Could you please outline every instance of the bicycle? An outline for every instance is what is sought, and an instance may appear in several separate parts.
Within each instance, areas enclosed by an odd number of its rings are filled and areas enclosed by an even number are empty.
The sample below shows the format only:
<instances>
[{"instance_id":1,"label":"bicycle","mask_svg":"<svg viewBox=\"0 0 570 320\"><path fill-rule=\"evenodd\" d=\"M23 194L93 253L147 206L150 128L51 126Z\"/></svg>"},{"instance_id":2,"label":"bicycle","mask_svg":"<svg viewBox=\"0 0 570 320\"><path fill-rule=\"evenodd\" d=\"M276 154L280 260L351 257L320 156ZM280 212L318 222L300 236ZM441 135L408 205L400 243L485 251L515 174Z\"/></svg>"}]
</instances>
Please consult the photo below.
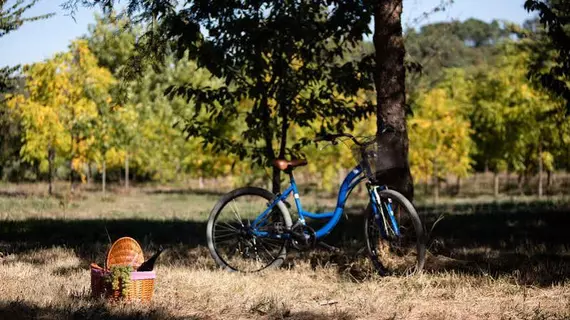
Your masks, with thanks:
<instances>
[{"instance_id":1,"label":"bicycle","mask_svg":"<svg viewBox=\"0 0 570 320\"><path fill-rule=\"evenodd\" d=\"M308 164L304 159L291 160L275 159L272 164L289 175L290 185L285 191L276 195L265 189L254 187L245 187L236 189L226 194L216 203L209 217L207 227L207 240L210 253L219 266L230 271L255 272L271 267L279 267L285 259L288 247L291 246L299 250L308 250L314 248L318 240L330 233L338 223L343 213L345 204L353 189L360 183L365 180L370 201L365 211L364 230L368 255L377 271L382 275L393 273L402 273L409 274L421 271L425 261L425 233L422 222L411 202L398 192L383 185L376 181L376 172L382 168L379 155L383 150L381 145L374 140L361 142L352 135L344 133L340 134L329 134L319 137L315 141L329 141L335 146L342 137L351 139L354 143L354 153L359 163L346 176L339 189L336 208L331 212L313 213L303 209L298 189L293 174L295 168ZM290 212L285 204L286 200L292 193L297 210L298 218L294 224ZM306 218L317 219L329 219L318 231L313 229L306 223Z\"/></svg>"}]
</instances>

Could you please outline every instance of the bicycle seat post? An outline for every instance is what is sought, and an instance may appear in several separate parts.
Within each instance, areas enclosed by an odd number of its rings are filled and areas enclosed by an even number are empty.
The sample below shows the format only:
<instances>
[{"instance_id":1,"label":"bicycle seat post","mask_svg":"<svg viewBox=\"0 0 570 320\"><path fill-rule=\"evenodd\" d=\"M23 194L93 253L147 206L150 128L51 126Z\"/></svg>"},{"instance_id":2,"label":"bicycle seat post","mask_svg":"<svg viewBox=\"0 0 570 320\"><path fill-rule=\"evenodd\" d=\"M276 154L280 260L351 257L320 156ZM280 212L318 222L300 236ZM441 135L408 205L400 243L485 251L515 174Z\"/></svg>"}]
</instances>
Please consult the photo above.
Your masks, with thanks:
<instances>
[{"instance_id":1,"label":"bicycle seat post","mask_svg":"<svg viewBox=\"0 0 570 320\"><path fill-rule=\"evenodd\" d=\"M300 200L299 192L297 186L293 173L293 168L289 168L283 171L289 175L290 183L291 187L292 186L293 191L293 195L296 206L299 213L299 220L303 225L305 224L305 220L302 214L303 209Z\"/></svg>"},{"instance_id":2,"label":"bicycle seat post","mask_svg":"<svg viewBox=\"0 0 570 320\"><path fill-rule=\"evenodd\" d=\"M291 184L293 187L293 194L296 201L299 197L299 196L295 179L294 178L293 172L293 168L291 168L283 171L287 174L288 174L290 182L290 186Z\"/></svg>"}]
</instances>

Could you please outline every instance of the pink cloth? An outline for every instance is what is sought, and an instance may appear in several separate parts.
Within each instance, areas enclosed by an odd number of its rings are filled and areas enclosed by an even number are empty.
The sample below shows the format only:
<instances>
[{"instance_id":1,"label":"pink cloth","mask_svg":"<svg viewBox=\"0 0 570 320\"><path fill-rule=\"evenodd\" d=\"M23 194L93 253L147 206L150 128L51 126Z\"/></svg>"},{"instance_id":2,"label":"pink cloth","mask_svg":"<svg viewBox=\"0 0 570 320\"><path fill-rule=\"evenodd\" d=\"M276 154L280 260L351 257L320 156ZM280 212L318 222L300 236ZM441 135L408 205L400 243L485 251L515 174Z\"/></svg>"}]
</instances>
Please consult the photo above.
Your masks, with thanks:
<instances>
[{"instance_id":1,"label":"pink cloth","mask_svg":"<svg viewBox=\"0 0 570 320\"><path fill-rule=\"evenodd\" d=\"M153 271L143 271L137 272L139 271L134 271L132 272L131 273L131 280L136 280L155 279L157 274ZM102 269L98 269L92 268L92 273L96 273L97 274L102 275L105 273Z\"/></svg>"}]
</instances>

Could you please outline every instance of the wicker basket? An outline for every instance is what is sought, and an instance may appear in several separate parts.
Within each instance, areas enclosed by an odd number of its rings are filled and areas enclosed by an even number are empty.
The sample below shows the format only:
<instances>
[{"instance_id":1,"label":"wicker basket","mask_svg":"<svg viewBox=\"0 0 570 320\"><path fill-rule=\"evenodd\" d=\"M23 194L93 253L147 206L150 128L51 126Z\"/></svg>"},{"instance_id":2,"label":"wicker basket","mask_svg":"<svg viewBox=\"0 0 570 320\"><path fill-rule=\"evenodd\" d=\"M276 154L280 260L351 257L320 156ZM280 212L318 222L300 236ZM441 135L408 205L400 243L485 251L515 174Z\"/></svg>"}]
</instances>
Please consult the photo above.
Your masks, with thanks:
<instances>
[{"instance_id":1,"label":"wicker basket","mask_svg":"<svg viewBox=\"0 0 570 320\"><path fill-rule=\"evenodd\" d=\"M131 272L130 281L124 293L119 289L115 291L107 280L110 274L110 268L113 266L132 266L135 270L144 260L144 256L139 244L133 238L125 237L117 240L111 247L107 255L106 264L106 268L102 268L96 264L92 263L90 267L91 271L91 283L92 295L95 297L105 297L114 300L122 299L149 302L152 298L154 287L154 280L156 276L155 271L135 271Z\"/></svg>"}]
</instances>

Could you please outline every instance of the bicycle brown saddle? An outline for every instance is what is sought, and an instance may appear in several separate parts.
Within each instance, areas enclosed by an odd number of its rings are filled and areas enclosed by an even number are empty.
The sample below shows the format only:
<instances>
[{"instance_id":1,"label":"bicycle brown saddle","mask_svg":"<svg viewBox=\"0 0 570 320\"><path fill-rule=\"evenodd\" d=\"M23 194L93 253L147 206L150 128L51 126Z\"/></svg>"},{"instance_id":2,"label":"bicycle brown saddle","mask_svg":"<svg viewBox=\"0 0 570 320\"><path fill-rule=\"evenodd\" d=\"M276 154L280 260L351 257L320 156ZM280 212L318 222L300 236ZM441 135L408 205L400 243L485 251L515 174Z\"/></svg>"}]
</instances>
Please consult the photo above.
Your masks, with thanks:
<instances>
[{"instance_id":1,"label":"bicycle brown saddle","mask_svg":"<svg viewBox=\"0 0 570 320\"><path fill-rule=\"evenodd\" d=\"M303 159L285 160L287 159L276 159L274 160L273 161L273 166L280 170L284 171L285 170L290 170L296 167L300 166L304 166L308 164L307 160Z\"/></svg>"}]
</instances>

